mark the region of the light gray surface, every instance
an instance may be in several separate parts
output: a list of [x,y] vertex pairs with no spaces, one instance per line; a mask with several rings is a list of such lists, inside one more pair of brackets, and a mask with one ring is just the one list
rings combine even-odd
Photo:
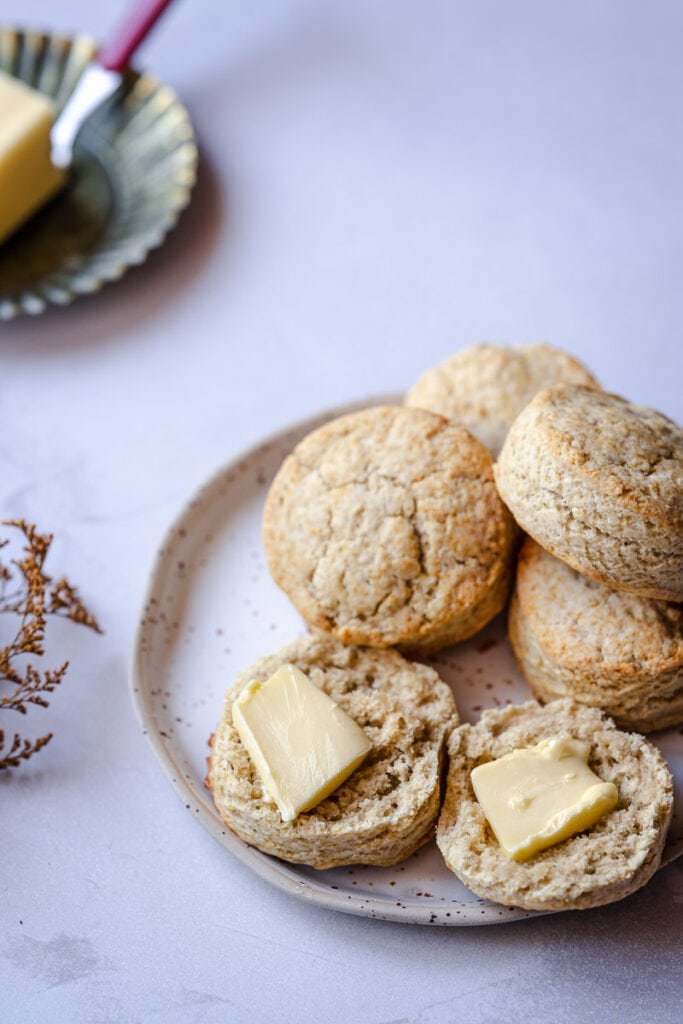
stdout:
[[[641,892],[614,907],[481,929],[430,929],[369,921],[308,907],[270,888],[235,861],[188,817],[139,732],[127,694],[128,659],[140,601],[157,544],[180,505],[218,466],[276,428],[341,402],[408,387],[422,370],[474,340],[555,342],[584,359],[608,388],[682,418],[680,294],[683,160],[681,35],[683,12],[678,4],[298,3],[227,4],[195,0],[170,9],[140,60],[178,90],[194,116],[205,158],[194,203],[165,247],[119,285],[44,318],[0,327],[0,412],[2,416],[0,517],[24,516],[56,534],[49,569],[72,574],[107,630],[102,638],[66,626],[53,632],[52,654],[72,661],[61,691],[20,725],[56,736],[36,760],[0,778],[3,849],[0,871],[0,986],[3,1022],[324,1022],[343,1024],[541,1021],[672,1022],[681,1019],[683,868],[672,864]],[[6,4],[3,17],[27,26],[106,32],[113,13],[80,0]]]

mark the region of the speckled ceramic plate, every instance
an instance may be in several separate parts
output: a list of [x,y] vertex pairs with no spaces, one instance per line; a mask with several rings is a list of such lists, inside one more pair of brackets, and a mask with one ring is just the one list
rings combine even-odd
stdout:
[[[362,402],[297,425],[273,437],[221,469],[188,504],[168,534],[154,566],[135,645],[131,677],[132,698],[142,727],[178,795],[191,815],[231,853],[268,882],[305,901],[349,913],[409,923],[458,926],[499,923],[536,915],[516,908],[507,908],[477,898],[447,870],[433,841],[396,868],[355,867],[321,871],[287,864],[253,849],[226,830],[204,785],[208,739],[221,715],[223,693],[236,674],[266,652],[277,650],[305,631],[300,617],[269,577],[260,540],[261,511],[269,485],[284,457],[304,434],[332,417],[372,403]],[[483,708],[527,700],[530,693],[517,671],[506,637],[504,617],[500,617],[474,638],[433,658],[432,663],[453,688],[461,717],[475,722]],[[676,778],[677,808],[665,853],[666,863],[683,853],[683,732],[672,729],[652,737],[664,751]],[[383,403],[396,402],[396,396],[386,396]]]
[[[23,313],[38,314],[51,305],[66,305],[80,295],[96,292],[107,282],[120,278],[129,267],[142,263],[151,249],[159,246],[189,200],[196,173],[197,152],[189,116],[172,92],[149,76],[130,71],[118,91],[87,119],[76,141],[73,166],[66,187],[0,247],[0,319],[8,320]],[[82,36],[73,38],[7,29],[0,31],[0,68],[53,98],[60,111],[95,51],[94,41]]]

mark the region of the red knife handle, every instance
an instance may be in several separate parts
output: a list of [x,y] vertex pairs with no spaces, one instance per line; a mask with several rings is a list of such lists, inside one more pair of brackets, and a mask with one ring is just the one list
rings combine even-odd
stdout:
[[97,55],[97,61],[106,69],[119,72],[125,68],[136,50],[172,0],[137,0],[119,28],[108,42],[103,45]]

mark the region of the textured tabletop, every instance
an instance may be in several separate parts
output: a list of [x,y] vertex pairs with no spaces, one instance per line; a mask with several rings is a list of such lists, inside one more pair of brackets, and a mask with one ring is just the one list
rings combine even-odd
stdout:
[[[268,885],[212,839],[177,798],[137,723],[127,687],[132,644],[154,555],[177,512],[219,467],[287,424],[355,400],[407,390],[425,369],[475,341],[552,342],[584,361],[607,389],[683,419],[681,318],[683,12],[678,4],[448,2],[267,0],[257,5],[188,1],[171,6],[137,61],[173,87],[190,111],[201,148],[199,179],[191,204],[165,245],[119,282],[66,308],[0,325],[0,519],[23,518],[54,534],[47,570],[70,577],[104,628],[102,636],[63,622],[50,629],[47,657],[71,662],[62,686],[18,723],[1,712],[0,729],[55,734],[49,745],[16,770],[0,773],[0,1017],[4,1023],[202,1024],[321,1021],[332,1024],[642,1023],[674,1024],[682,1017],[683,861],[665,868],[643,890],[613,906],[477,928],[442,928],[374,921],[311,906]],[[9,0],[2,17],[17,26],[105,35],[116,21],[115,6],[75,0]]]

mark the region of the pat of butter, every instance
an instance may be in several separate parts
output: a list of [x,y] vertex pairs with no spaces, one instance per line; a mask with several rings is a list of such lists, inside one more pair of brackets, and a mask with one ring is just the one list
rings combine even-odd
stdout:
[[366,734],[331,698],[294,665],[283,665],[265,683],[251,682],[241,692],[232,705],[233,723],[257,770],[264,788],[276,804],[284,821],[293,821],[299,813],[314,807],[337,788],[363,760],[372,745]]
[[562,734],[545,740],[533,747],[517,750],[498,759],[478,766],[471,773],[471,781],[478,801],[501,847],[511,859],[521,861],[589,827],[616,805],[619,792],[614,784],[603,782],[588,766],[589,744]]
[[51,161],[50,133],[55,116],[54,106],[48,98],[7,74],[0,71],[0,244],[60,188],[65,178],[64,172],[54,167]]

